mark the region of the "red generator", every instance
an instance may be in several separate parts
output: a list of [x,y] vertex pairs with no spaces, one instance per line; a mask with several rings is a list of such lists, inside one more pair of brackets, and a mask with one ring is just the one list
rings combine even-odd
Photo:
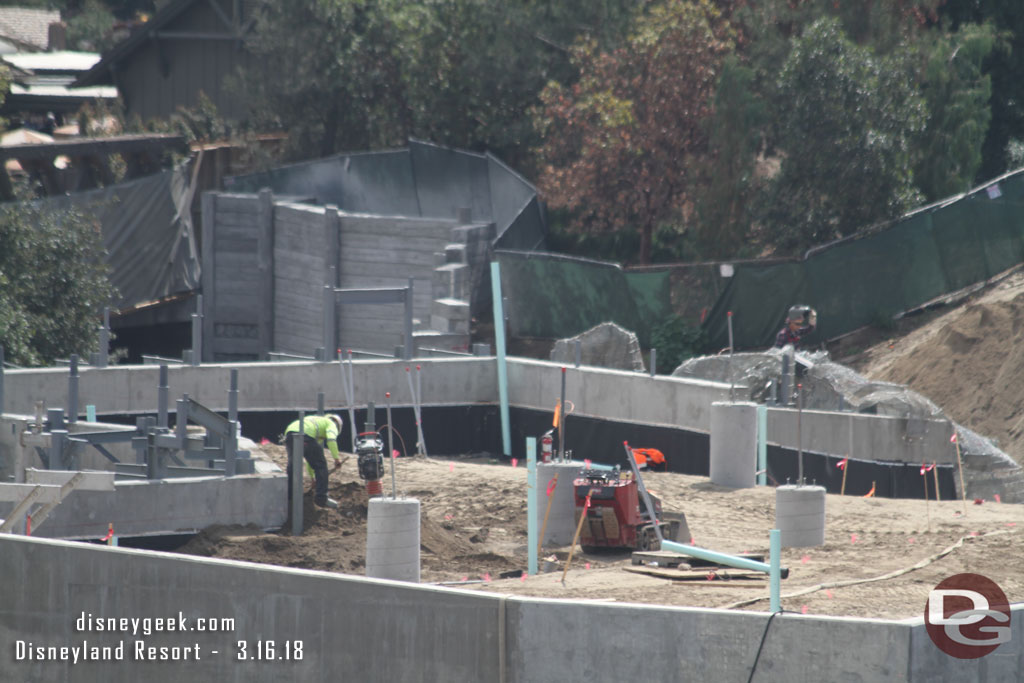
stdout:
[[[635,550],[658,550],[660,545],[654,527],[639,496],[637,482],[632,478],[622,478],[618,469],[611,471],[588,470],[582,472],[574,481],[576,520],[578,525],[589,493],[590,505],[580,532],[580,543],[584,551],[594,548],[619,548]],[[656,514],[659,519],[663,537],[669,540],[677,540],[686,517],[671,512],[665,520],[660,499],[650,495]]]

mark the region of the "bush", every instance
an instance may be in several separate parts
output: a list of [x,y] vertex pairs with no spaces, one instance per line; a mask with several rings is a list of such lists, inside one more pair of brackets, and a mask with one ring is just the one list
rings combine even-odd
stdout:
[[684,361],[689,358],[700,355],[706,352],[708,342],[706,334],[703,329],[689,325],[682,317],[675,315],[657,325],[652,330],[651,336],[652,348],[657,349],[657,363],[659,374],[669,374]]

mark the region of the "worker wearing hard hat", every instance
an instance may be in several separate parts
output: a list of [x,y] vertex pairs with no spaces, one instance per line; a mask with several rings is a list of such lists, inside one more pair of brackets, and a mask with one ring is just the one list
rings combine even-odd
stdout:
[[802,338],[815,330],[816,326],[816,311],[808,306],[797,305],[790,308],[787,317],[786,324],[776,335],[775,347],[779,348],[789,345],[798,347]]
[[[334,414],[324,416],[316,415],[305,417],[303,421],[303,457],[313,472],[315,480],[314,495],[314,502],[318,507],[338,508],[338,503],[328,497],[328,473],[324,445],[329,448],[337,466],[339,462],[339,453],[337,445],[337,439],[341,432],[343,422],[341,417]],[[285,430],[285,440],[290,462],[292,456],[293,444],[292,434],[300,431],[300,420],[294,420]],[[288,467],[289,495],[291,494],[291,467]]]

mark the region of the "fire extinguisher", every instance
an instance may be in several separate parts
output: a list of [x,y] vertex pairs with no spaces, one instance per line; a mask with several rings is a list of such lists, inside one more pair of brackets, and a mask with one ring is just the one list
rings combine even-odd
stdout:
[[552,459],[553,449],[553,430],[550,430],[541,437],[541,448],[542,462],[546,463],[550,463]]

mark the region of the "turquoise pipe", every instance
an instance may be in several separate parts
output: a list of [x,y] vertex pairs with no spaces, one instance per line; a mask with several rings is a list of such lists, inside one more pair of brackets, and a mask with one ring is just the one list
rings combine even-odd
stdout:
[[[735,556],[707,549],[666,540],[662,542],[661,549],[717,563],[721,565],[742,569],[767,573],[771,574],[771,568],[769,564]],[[783,578],[788,577],[788,568],[782,567],[779,574]]]
[[527,437],[526,442],[527,468],[528,475],[527,484],[527,512],[528,534],[528,575],[534,575],[538,574],[538,548],[537,497],[536,493],[537,475],[536,437]]
[[782,576],[780,567],[781,553],[781,531],[773,528],[770,532],[770,572],[769,576],[770,602],[770,611],[773,613],[781,611],[780,590],[780,576]]
[[511,446],[507,371],[504,314],[500,276],[500,264],[496,261],[491,261],[491,272],[493,317],[496,345],[496,352],[498,371],[498,381],[503,452],[505,456],[511,456]]

